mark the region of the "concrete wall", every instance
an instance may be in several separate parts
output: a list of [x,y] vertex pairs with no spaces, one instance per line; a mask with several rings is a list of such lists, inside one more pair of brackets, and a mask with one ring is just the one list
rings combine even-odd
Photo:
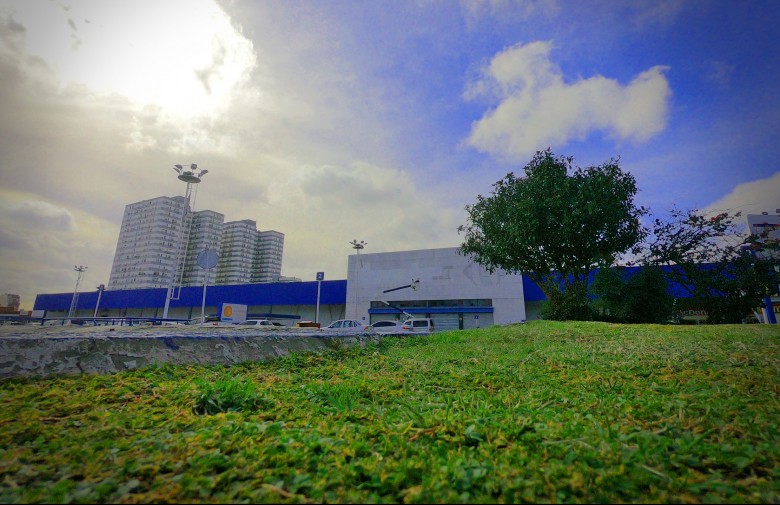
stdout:
[[[144,335],[142,329],[118,328],[114,330],[101,329],[97,331],[59,336],[40,334],[31,339],[29,335],[0,337],[0,379],[21,376],[45,376],[55,374],[71,375],[84,373],[103,374],[165,364],[218,364],[229,365],[249,361],[267,360],[297,352],[318,352],[345,346],[360,346],[379,341],[379,336],[368,334],[342,335],[324,335],[313,330],[264,332],[253,330],[230,330],[219,328],[206,335],[202,329],[200,334],[172,330],[163,335]],[[49,331],[64,333],[68,332],[61,329]]]
[[[523,281],[521,275],[509,275],[500,271],[492,274],[465,256],[458,254],[458,247],[382,253],[362,253],[349,256],[345,317],[367,320],[371,301],[386,300],[437,300],[460,299],[493,299],[493,322],[498,325],[524,321],[526,317]],[[384,294],[384,290],[410,284],[413,279],[420,279],[418,290],[406,289]]]

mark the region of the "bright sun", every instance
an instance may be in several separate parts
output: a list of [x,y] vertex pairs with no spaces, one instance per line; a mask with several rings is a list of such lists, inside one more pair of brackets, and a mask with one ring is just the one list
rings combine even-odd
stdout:
[[231,23],[229,18],[212,0],[137,0],[131,1],[89,0],[64,1],[59,3],[15,0],[3,9],[25,28],[26,51],[29,55],[42,58],[57,74],[61,84],[79,83],[98,93],[120,93],[139,105],[155,104],[171,115],[189,117],[216,113],[229,102],[232,91],[246,80],[255,64],[255,53],[251,42],[242,36]]

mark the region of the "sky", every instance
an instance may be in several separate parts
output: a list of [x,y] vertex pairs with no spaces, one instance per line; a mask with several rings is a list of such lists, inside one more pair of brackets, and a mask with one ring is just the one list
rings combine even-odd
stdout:
[[22,309],[32,309],[36,294],[73,292],[77,278],[76,266],[87,266],[78,290],[89,291],[108,282],[124,207],[154,197],[184,195],[186,184],[178,180],[172,166],[194,164],[209,171],[198,187],[193,207],[223,212],[226,221],[253,219],[260,229],[285,233],[282,274],[310,281],[322,270],[326,279],[345,279],[352,240],[365,241],[365,253],[460,246],[464,238],[456,229],[467,221],[465,207],[491,192],[492,185],[511,171],[519,176],[536,151],[551,149],[555,155],[572,156],[577,167],[595,166],[615,158],[637,181],[636,203],[660,215],[673,208],[752,213],[780,209],[780,3],[773,1],[555,0],[221,0],[0,0],[0,292],[20,294]]

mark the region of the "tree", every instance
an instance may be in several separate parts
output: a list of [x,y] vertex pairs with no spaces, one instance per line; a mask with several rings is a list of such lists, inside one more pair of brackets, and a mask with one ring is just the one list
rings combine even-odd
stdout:
[[667,277],[689,293],[689,298],[681,301],[683,307],[707,310],[709,323],[739,323],[756,308],[760,306],[764,297],[777,290],[778,276],[774,268],[777,260],[755,254],[757,247],[769,251],[778,245],[765,237],[741,233],[735,221],[742,214],[723,212],[710,216],[703,215],[696,210],[671,209],[668,219],[655,218],[638,259],[641,264],[664,266]]
[[637,191],[634,177],[621,171],[617,160],[611,160],[600,166],[573,169],[571,157],[555,157],[549,149],[537,153],[525,168],[525,177],[517,177],[512,173],[495,183],[490,197],[477,196],[476,204],[466,206],[468,222],[457,229],[466,236],[459,250],[491,272],[500,269],[510,273],[523,273],[537,283],[547,297],[550,309],[546,315],[556,319],[582,319],[588,317],[587,291],[589,275],[594,268],[611,266],[618,255],[626,252],[639,242],[644,234],[639,220],[646,210],[634,206],[633,199]]
[[600,269],[597,273],[591,286],[591,293],[598,296],[596,303],[602,310],[599,319],[617,322],[632,323],[666,323],[673,317],[674,298],[669,293],[667,280],[660,268],[651,266],[647,266],[640,269],[632,275],[628,274],[625,267],[618,267],[606,269]]

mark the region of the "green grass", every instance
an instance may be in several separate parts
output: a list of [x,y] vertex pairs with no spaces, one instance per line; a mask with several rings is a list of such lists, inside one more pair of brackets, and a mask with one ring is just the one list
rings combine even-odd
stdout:
[[0,383],[0,503],[70,503],[229,502],[442,503],[576,502],[775,503],[780,501],[780,329],[769,325],[697,326],[614,325],[598,323],[533,322],[528,324],[406,338],[390,338],[366,349],[338,349],[325,354],[299,354],[269,362],[226,367],[168,366],[110,375],[7,380]]

